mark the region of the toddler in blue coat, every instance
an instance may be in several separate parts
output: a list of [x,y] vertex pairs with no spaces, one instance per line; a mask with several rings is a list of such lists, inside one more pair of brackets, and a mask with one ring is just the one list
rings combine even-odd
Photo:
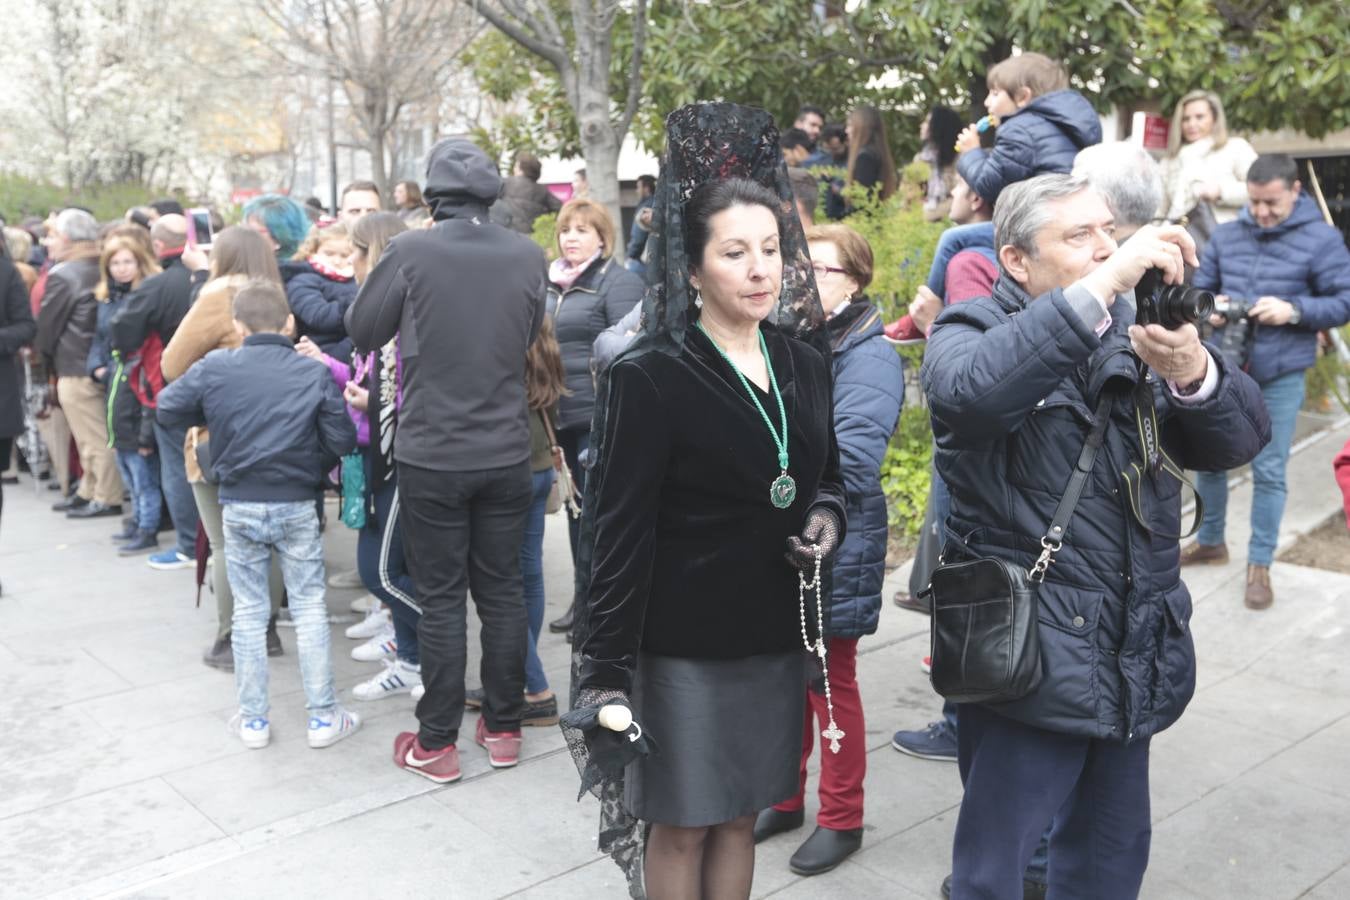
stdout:
[[1068,78],[1061,65],[1039,53],[1023,53],[998,62],[987,74],[988,94],[984,104],[998,130],[992,150],[981,150],[978,125],[968,126],[957,139],[957,170],[975,194],[993,205],[1004,187],[1040,174],[1070,172],[1078,150],[1102,141],[1101,123],[1091,105],[1080,93],[1068,89]]

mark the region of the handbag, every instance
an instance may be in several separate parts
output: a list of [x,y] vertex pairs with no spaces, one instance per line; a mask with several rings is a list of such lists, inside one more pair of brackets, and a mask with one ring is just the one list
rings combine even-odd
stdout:
[[1087,438],[1049,526],[1041,540],[1042,552],[1029,570],[1016,563],[996,557],[982,557],[949,563],[940,558],[926,591],[932,610],[930,622],[932,685],[938,693],[955,703],[1002,703],[1022,698],[1036,689],[1043,677],[1039,649],[1037,588],[1064,542],[1067,528],[1089,478],[1109,423],[1110,398],[1103,396],[1096,410],[1096,421]]
[[546,505],[546,513],[554,513],[566,506],[570,515],[575,519],[581,515],[581,497],[577,491],[561,447],[557,443],[556,435],[547,414],[541,410],[539,413],[549,439],[555,473],[555,478]]
[[1190,211],[1185,214],[1179,222],[1191,236],[1196,243],[1197,251],[1207,245],[1214,231],[1219,225],[1212,206],[1208,202],[1199,201]]

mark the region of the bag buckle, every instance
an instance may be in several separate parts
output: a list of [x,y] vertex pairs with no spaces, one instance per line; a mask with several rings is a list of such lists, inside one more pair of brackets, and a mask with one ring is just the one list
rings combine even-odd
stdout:
[[1062,548],[1062,542],[1051,540],[1048,536],[1041,539],[1042,551],[1028,574],[1029,580],[1038,584],[1042,582],[1049,567],[1054,561],[1053,556]]

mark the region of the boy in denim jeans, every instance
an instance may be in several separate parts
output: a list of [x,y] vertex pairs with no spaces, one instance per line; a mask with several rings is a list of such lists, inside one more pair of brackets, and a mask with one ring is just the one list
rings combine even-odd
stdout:
[[361,720],[338,705],[331,665],[322,546],[316,504],[325,471],[356,446],[356,433],[327,367],[297,353],[288,336],[295,326],[283,290],[271,282],[254,282],[240,290],[233,300],[234,325],[244,340],[239,349],[212,351],[159,395],[157,418],[166,427],[206,426],[210,429],[208,478],[218,479],[223,512],[225,565],[235,601],[232,622],[239,735],[246,747],[264,748],[270,739],[267,661],[265,635],[269,613],[268,571],[272,552],[278,555],[296,629],[301,672],[309,715],[308,742],[314,749],[329,746],[357,731]]

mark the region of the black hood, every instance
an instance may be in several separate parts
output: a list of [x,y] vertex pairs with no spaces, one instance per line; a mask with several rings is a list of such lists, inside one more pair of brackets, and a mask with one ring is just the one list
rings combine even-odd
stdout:
[[484,151],[465,138],[449,138],[436,143],[428,156],[425,187],[422,194],[432,209],[433,218],[437,221],[464,215],[485,214],[487,207],[495,201],[501,189],[501,179],[494,164]]

